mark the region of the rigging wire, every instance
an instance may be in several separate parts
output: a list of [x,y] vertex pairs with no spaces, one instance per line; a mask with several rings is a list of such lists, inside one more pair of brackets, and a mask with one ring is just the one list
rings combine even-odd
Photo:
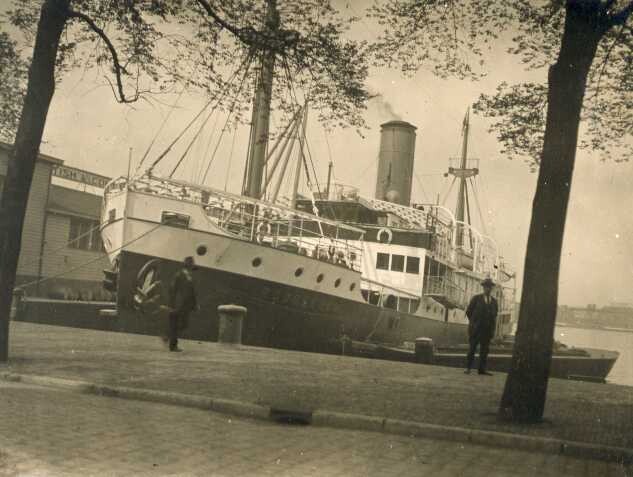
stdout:
[[[319,197],[323,197],[319,183],[318,177],[312,156],[311,151],[305,130],[302,127],[301,137],[308,153],[308,157],[314,176],[314,184],[316,187]],[[286,56],[282,57],[282,62],[286,76],[289,89],[294,97],[295,101],[299,107],[296,91],[295,93],[290,69]],[[335,211],[331,204],[327,203],[327,207],[331,210],[333,220],[337,220]],[[309,177],[307,164],[305,164],[306,174]],[[316,208],[316,204],[312,206]],[[305,160],[305,154],[304,156],[304,162]]]
[[441,201],[441,205],[445,205],[447,199],[451,192],[453,187],[456,182],[457,178],[455,176],[452,181],[449,188],[445,195],[443,200]]
[[217,143],[210,160],[209,161],[202,179],[202,183],[204,184],[205,180],[219,148],[222,137],[226,131],[232,114],[234,112],[235,106],[243,88],[244,84],[249,72],[252,59],[251,55],[251,61],[247,64],[246,68],[239,85],[238,90],[229,109],[225,123],[219,135]]
[[476,181],[472,178],[470,178],[471,183],[471,187],[475,201],[481,223],[481,226],[485,234],[487,234],[486,225],[478,197],[478,189],[476,186]]
[[165,224],[160,223],[152,228],[109,252],[105,252],[94,258],[74,267],[54,275],[49,276],[20,285],[20,288],[24,288],[39,284],[60,277],[103,259],[109,255],[117,252],[146,236]]
[[[151,150],[170,117],[180,100],[184,92],[188,89],[186,85],[184,85],[171,107],[155,135],[152,139],[138,165],[134,173],[135,176],[141,168],[141,167],[148,156]],[[192,73],[192,77],[196,73],[202,60],[198,60],[194,69]]]
[[218,102],[213,109],[216,109],[219,104],[219,98],[225,93],[229,86],[250,57],[250,54],[238,67],[226,83],[224,88],[217,92],[203,107],[178,135],[159,156],[151,165],[147,170],[148,174],[151,174],[153,170],[160,161],[170,152],[172,148],[184,135],[189,129],[202,115],[207,108],[218,98]]
[[[214,134],[216,130],[220,116],[219,114],[215,117],[207,143],[204,152],[201,157],[204,158],[207,156],[210,149]],[[201,160],[198,168],[191,168],[193,169],[197,169],[197,175],[194,177],[200,177],[204,168],[204,162]],[[194,182],[194,178],[192,178],[192,182]]]
[[224,191],[226,192],[228,187],[228,183],[231,167],[232,159],[234,148],[237,132],[237,128],[235,128],[234,131],[229,157],[226,175],[225,176]]
[[61,246],[52,250],[45,250],[40,254],[36,257],[31,257],[31,260],[27,260],[26,262],[20,262],[20,266],[23,267],[36,263],[46,255],[55,253],[62,250],[66,248],[71,244],[77,242],[82,239],[82,238],[91,234],[96,230],[100,229],[101,224],[97,224],[84,233],[69,241],[65,243]]
[[423,184],[419,177],[419,175],[414,171],[413,170],[413,174],[415,178],[419,185],[425,200],[429,203],[431,202],[428,197],[427,195]]

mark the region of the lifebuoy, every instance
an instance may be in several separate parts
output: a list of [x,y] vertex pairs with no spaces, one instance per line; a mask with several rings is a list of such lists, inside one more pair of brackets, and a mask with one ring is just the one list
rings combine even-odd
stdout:
[[385,232],[387,235],[387,239],[386,243],[389,244],[391,243],[393,239],[393,235],[392,231],[388,228],[381,228],[377,233],[377,241],[382,243],[382,237]]
[[[256,242],[261,243],[264,236],[265,235],[271,235],[272,231],[270,223],[265,222],[261,222],[257,225],[256,232]],[[265,224],[266,228],[266,230],[264,234],[261,229]]]

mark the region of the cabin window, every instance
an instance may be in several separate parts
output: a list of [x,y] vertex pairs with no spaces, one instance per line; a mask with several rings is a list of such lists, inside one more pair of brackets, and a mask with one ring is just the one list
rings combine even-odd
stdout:
[[379,269],[384,270],[388,270],[389,268],[389,254],[382,253],[378,253],[377,255],[376,268]]
[[92,251],[101,252],[104,250],[99,228],[99,222],[93,220],[74,217],[70,217],[70,227],[68,245],[69,248]]
[[399,311],[407,313],[409,312],[410,301],[412,301],[408,298],[400,297],[398,301],[398,311]]
[[419,274],[420,264],[420,260],[418,257],[414,257],[408,256],[406,262],[406,273],[413,274]]
[[189,228],[190,216],[174,212],[163,211],[161,217],[161,223],[167,225],[184,228]]
[[112,222],[115,221],[116,217],[116,209],[110,209],[108,213],[108,222]]
[[391,270],[400,272],[404,271],[404,269],[405,257],[402,255],[398,255],[394,254],[391,258]]

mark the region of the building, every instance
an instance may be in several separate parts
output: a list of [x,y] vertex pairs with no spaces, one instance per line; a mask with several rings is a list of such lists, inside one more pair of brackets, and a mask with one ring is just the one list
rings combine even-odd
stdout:
[[559,306],[556,319],[558,324],[582,328],[620,329],[625,330],[633,330],[633,308],[624,304],[605,306],[600,308],[593,304],[589,304],[586,308],[578,307]]
[[[85,189],[103,188],[109,178],[65,166],[62,160],[43,154],[39,154],[28,199],[17,272],[17,285],[22,287],[28,296],[78,300],[109,300],[113,297],[102,288],[103,269],[110,266],[104,251],[99,230],[99,225],[102,197]],[[0,194],[4,186],[8,159],[12,146],[0,142]]]

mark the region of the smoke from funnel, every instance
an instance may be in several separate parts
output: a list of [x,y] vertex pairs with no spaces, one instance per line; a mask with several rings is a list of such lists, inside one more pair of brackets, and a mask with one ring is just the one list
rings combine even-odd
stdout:
[[376,106],[380,116],[384,117],[389,120],[402,120],[402,116],[396,113],[391,103],[384,99],[384,98],[380,93],[376,93],[371,100]]

